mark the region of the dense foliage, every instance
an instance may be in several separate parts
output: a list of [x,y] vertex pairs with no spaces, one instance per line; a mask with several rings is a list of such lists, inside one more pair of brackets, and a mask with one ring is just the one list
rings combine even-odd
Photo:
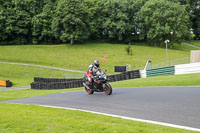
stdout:
[[165,40],[169,39],[171,43],[170,43],[172,48],[173,41],[174,42],[180,42],[185,38],[190,38],[191,33],[190,35],[189,27],[190,27],[189,15],[186,11],[185,8],[180,5],[180,4],[164,0],[148,0],[145,4],[141,9],[138,15],[139,20],[139,24],[142,35],[146,37],[150,42],[150,44],[154,44],[152,45],[158,44],[160,45],[164,44],[164,40]]
[[192,37],[200,38],[200,4],[199,0],[123,0],[0,0],[0,44],[26,44],[31,43],[35,44],[44,43],[77,43],[92,40],[100,40],[112,42],[118,42],[129,43],[135,41],[148,41],[150,45],[155,45],[162,46],[165,39],[170,39],[171,45],[175,42],[180,42],[186,39],[190,39],[192,36],[191,31],[194,33]]

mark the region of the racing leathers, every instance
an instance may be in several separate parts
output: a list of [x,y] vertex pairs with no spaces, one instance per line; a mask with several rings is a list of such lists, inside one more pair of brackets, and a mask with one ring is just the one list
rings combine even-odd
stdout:
[[94,77],[99,70],[101,73],[101,71],[100,67],[95,66],[97,65],[91,64],[88,69],[87,73],[88,85],[91,85],[93,81],[93,75]]

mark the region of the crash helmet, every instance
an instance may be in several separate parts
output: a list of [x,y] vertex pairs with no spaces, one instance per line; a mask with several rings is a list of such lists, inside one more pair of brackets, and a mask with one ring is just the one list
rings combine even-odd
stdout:
[[93,62],[94,66],[99,67],[100,66],[100,62],[98,60],[94,60],[94,64]]

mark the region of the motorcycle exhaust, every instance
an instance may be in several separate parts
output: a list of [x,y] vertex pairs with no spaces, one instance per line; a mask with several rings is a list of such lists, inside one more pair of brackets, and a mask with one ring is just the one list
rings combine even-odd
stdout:
[[90,89],[88,85],[87,85],[83,82],[83,86],[87,88],[89,91]]

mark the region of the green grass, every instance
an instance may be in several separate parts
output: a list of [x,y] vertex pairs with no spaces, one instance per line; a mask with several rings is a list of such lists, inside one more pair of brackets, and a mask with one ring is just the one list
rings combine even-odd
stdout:
[[28,89],[24,89],[8,90],[0,91],[0,101],[10,100],[24,98],[36,96],[38,96],[52,94],[58,93],[60,92],[75,91],[83,89],[84,88],[74,88],[72,89],[68,89],[52,90],[40,90]]
[[[0,103],[0,133],[17,133],[26,132],[30,133],[41,132],[55,133],[56,132],[77,132],[106,133],[115,132],[155,133],[190,133],[191,131],[182,130],[173,128],[138,122],[126,120],[88,113],[77,111],[40,107],[32,105],[23,105]],[[72,45],[29,45],[7,46],[0,46],[0,61],[17,62],[22,63],[42,65],[52,66],[77,70],[87,70],[88,65],[95,59],[101,60],[101,57],[107,56],[107,60],[106,67],[109,73],[113,73],[114,65],[123,65],[130,64],[132,65],[132,69],[144,66],[147,60],[152,60],[154,64],[162,62],[166,57],[164,48],[160,48],[135,45],[132,46],[133,56],[128,55],[125,51],[127,45],[119,44],[105,44],[90,43],[92,44]],[[33,81],[33,77],[41,76],[46,77],[61,78],[63,74],[70,75],[80,75],[72,73],[49,69],[15,65],[3,64],[0,63],[0,80],[11,80],[14,84],[14,86],[21,86],[28,85]],[[161,77],[157,77],[142,79],[136,79],[112,83],[112,87],[124,87],[149,86],[168,86],[199,85],[200,74],[192,74],[190,75],[184,75]],[[22,98],[56,93],[74,90],[80,90],[84,88],[78,88],[74,89],[54,90],[33,90],[29,89],[15,90],[0,91],[0,101]],[[189,50],[195,49],[185,45],[175,45],[174,49],[169,49],[169,59],[171,60],[179,58],[189,57]]]
[[[133,55],[128,55],[124,49],[128,46],[124,44],[90,43],[89,44],[69,45],[70,44],[54,45],[28,45],[6,46],[0,46],[0,61],[17,62],[43,65],[52,66],[71,69],[77,70],[81,70],[86,71],[88,67],[93,61],[93,60],[97,59],[101,61],[101,67],[103,67],[102,58],[103,56],[107,56],[106,67],[108,69],[108,73],[114,73],[114,66],[121,65],[131,64],[133,70],[134,69],[140,67],[144,67],[147,60],[151,60],[155,64],[162,62],[166,60],[166,52],[165,48],[152,47],[148,46],[136,45],[132,45]],[[171,60],[180,58],[189,57],[191,49],[196,49],[183,44],[181,45],[175,45],[173,49],[168,50],[169,59]]]
[[74,111],[62,109],[56,109],[52,108],[42,107],[31,105],[20,105],[14,104],[0,103],[0,132],[5,133],[37,133],[77,133],[134,133],[189,133],[193,133],[190,131],[179,129],[150,124],[139,122],[127,120],[101,115],[94,114],[78,111]]
[[115,82],[111,83],[111,84],[113,88],[128,87],[137,87],[154,86],[200,86],[200,73],[195,73],[197,74],[190,74],[178,75],[164,76],[152,77],[146,78],[142,78],[130,80]]
[[30,85],[31,82],[33,82],[34,77],[38,77],[53,78],[78,78],[83,77],[84,74],[80,73],[67,72],[65,71],[50,69],[37,67],[27,66],[16,65],[12,64],[8,64],[0,63],[0,69],[1,67],[0,76],[0,80],[10,80],[13,84],[13,86],[23,86]]
[[[88,65],[92,63],[95,58],[101,61],[101,67],[104,68],[102,61],[100,57],[107,56],[106,67],[108,69],[108,73],[114,73],[114,66],[120,66],[128,64],[131,64],[132,70],[140,67],[144,67],[147,60],[152,60],[154,66],[158,63],[162,63],[161,65],[165,64],[166,52],[164,48],[152,47],[147,46],[143,45],[132,45],[133,55],[131,56],[126,53],[125,48],[128,46],[124,44],[90,43],[91,44],[71,45],[67,44],[59,45],[28,45],[6,46],[0,46],[0,61],[17,62],[33,64],[42,65],[52,66],[70,69],[87,71]],[[21,86],[30,85],[31,82],[33,82],[33,77],[63,78],[63,74],[65,78],[73,78],[82,77],[83,74],[77,73],[72,73],[64,71],[36,67],[7,64],[0,63],[0,69],[1,67],[0,76],[0,80],[10,80],[14,86]],[[190,53],[189,51],[195,48],[189,46],[182,44],[184,45],[175,45],[174,49],[170,49],[168,54],[170,60],[182,58],[189,57]]]
[[196,46],[200,47],[200,40],[194,40],[190,41],[190,43]]

